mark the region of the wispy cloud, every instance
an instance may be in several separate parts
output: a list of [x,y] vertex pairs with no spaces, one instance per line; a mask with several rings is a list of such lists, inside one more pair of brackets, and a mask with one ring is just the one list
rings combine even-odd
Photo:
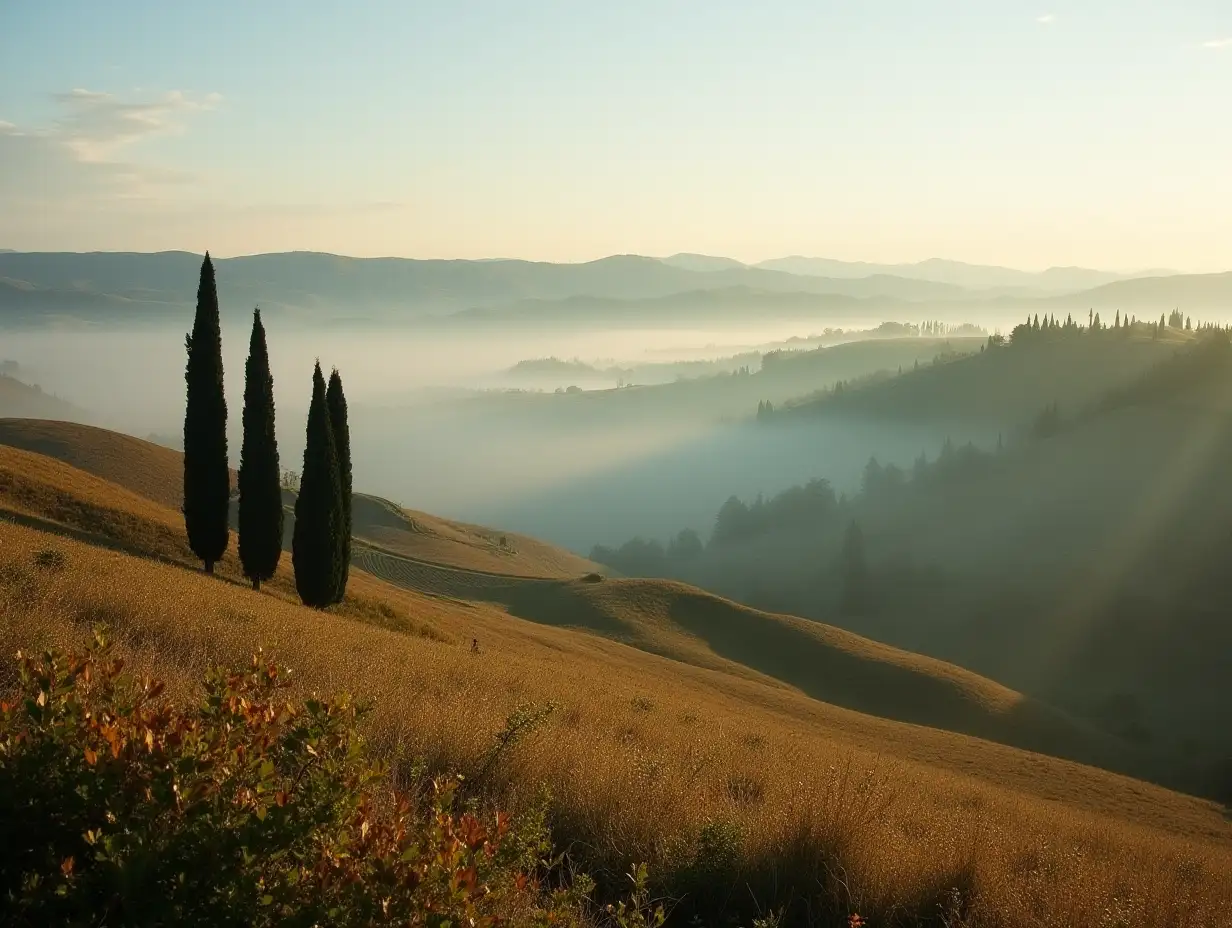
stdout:
[[52,96],[60,108],[60,117],[46,126],[20,126],[0,121],[0,211],[6,202],[106,199],[139,199],[153,196],[157,188],[192,180],[182,172],[130,160],[127,149],[152,136],[182,133],[191,115],[216,108],[222,100],[217,94],[197,98],[177,91],[146,100],[121,99],[107,93],[77,89]]
[[1221,39],[1211,40],[1203,43],[1203,47],[1209,49],[1221,49],[1232,48],[1232,37],[1229,37]]
[[79,89],[53,96],[67,113],[53,130],[76,154],[80,160],[89,162],[106,161],[119,150],[149,136],[163,134],[177,134],[183,131],[183,118],[189,114],[214,109],[221,101],[221,96],[213,93],[197,100],[176,90],[152,100],[136,102],[120,100],[111,94]]
[[1049,26],[1055,23],[1057,17],[1052,13],[1048,13],[1037,17],[1036,22],[1042,25]]

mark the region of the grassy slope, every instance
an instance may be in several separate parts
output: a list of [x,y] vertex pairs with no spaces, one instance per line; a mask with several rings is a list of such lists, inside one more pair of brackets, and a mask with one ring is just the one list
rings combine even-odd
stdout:
[[597,565],[575,554],[529,537],[469,524],[450,521],[421,512],[402,510],[390,501],[357,493],[353,507],[354,535],[373,546],[407,558],[474,571],[526,577],[574,577],[601,570]]
[[0,444],[36,452],[61,461],[129,490],[161,505],[179,511],[182,499],[183,473],[180,453],[146,441],[116,432],[67,421],[0,419]]
[[[358,565],[405,588],[459,603],[487,602],[533,622],[586,629],[695,666],[755,679],[781,681],[809,695],[840,706],[1115,767],[1127,762],[1112,746],[1066,718],[984,678],[945,663],[894,649],[828,626],[750,609],[686,586],[664,581],[565,582],[509,576],[456,564],[468,547],[439,534],[419,552],[444,551],[449,559],[434,565],[427,557],[412,560],[370,551],[359,553]],[[188,564],[193,562],[183,543],[177,513],[65,464],[11,448],[0,448],[0,502],[21,512],[103,534],[133,550]],[[364,497],[356,522],[370,526],[376,501]],[[379,510],[392,522],[401,515],[391,508]],[[290,593],[290,577],[282,577],[281,588]],[[543,561],[516,562],[517,569]]]
[[[665,659],[601,637],[517,619],[501,609],[395,589],[357,571],[354,600],[343,612],[318,613],[295,605],[282,578],[262,595],[244,588],[227,562],[219,579],[73,540],[48,522],[32,527],[0,523],[0,635],[4,647],[78,640],[92,622],[110,622],[133,665],[166,675],[182,693],[207,662],[238,659],[263,644],[293,666],[304,687],[355,692],[378,700],[370,734],[397,767],[423,757],[435,768],[477,773],[491,738],[515,706],[528,700],[558,705],[545,730],[514,750],[486,785],[516,808],[540,781],[550,784],[555,798],[554,827],[562,840],[581,840],[589,866],[624,868],[630,859],[647,859],[663,874],[680,865],[679,849],[706,821],[729,820],[741,828],[742,881],[763,895],[817,853],[838,854],[860,911],[873,912],[897,904],[927,910],[939,888],[962,883],[1006,925],[1091,922],[1130,885],[1138,899],[1163,901],[1164,910],[1145,910],[1136,925],[1218,924],[1232,912],[1232,895],[1223,877],[1232,866],[1232,827],[1212,805],[1105,772],[954,734],[879,719],[820,703],[785,685]],[[0,506],[48,515],[119,536],[125,545],[174,553],[177,542],[160,531],[179,522],[174,512],[67,466],[21,451],[4,448]],[[690,590],[606,582],[571,593],[591,608],[625,618],[627,599],[660,616]],[[996,687],[971,696],[995,702],[1004,693]],[[480,656],[467,653],[472,636],[483,642]]]
[[[524,536],[450,521],[419,512],[405,512],[377,497],[358,495],[354,511],[356,536],[399,555],[474,570],[532,577],[579,576],[599,569],[595,564],[564,550]],[[0,419],[0,445],[36,452],[55,459],[177,512],[182,498],[182,453],[124,434],[71,422],[25,419]]]
[[[684,662],[745,677],[782,681],[810,695],[841,706],[1104,764],[1118,764],[1121,759],[1067,719],[1022,699],[1021,695],[951,665],[888,648],[839,630],[790,617],[758,612],[685,586],[663,581],[554,582],[505,577],[426,562],[361,555],[357,563],[403,586],[459,602],[487,601],[529,621],[587,629]],[[174,511],[63,463],[13,448],[0,447],[0,506],[102,535],[129,549],[186,564],[193,563],[180,532],[180,517]],[[433,547],[453,556],[450,543],[437,541]],[[290,578],[284,575],[280,587],[289,594]]]

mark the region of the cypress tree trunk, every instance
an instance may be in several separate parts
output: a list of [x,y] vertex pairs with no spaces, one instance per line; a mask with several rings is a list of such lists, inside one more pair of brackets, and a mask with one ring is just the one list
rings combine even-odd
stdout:
[[190,548],[204,562],[206,573],[212,573],[215,562],[221,558],[228,545],[230,480],[227,452],[226,419],[218,300],[213,266],[208,252],[202,262],[193,331],[186,339],[187,362],[185,374],[187,395],[184,429],[184,492],[183,511]]
[[282,551],[283,515],[280,482],[280,471],[275,429],[275,412],[272,377],[270,372],[265,333],[258,308],[254,313],[249,355],[246,363],[243,420],[243,441],[239,474],[238,541],[239,555],[244,574],[252,581],[254,591],[259,589],[261,583],[275,575]]
[[292,547],[293,563],[297,590],[304,604],[322,609],[333,602],[340,584],[340,533],[344,527],[339,472],[326,397],[325,382],[318,363],[314,370],[312,399],[308,416],[305,453],[298,497],[296,503]]
[[352,525],[352,472],[347,405],[339,372],[334,369],[329,380],[326,397],[339,472],[339,482],[343,519],[342,529],[340,533],[340,578],[334,601],[339,603],[343,600],[348,580],[351,555]]

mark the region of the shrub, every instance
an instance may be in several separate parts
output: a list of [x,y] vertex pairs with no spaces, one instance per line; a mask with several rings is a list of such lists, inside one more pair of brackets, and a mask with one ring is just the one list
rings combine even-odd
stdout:
[[372,925],[487,925],[573,922],[567,911],[545,911],[561,898],[538,896],[534,879],[514,867],[530,858],[525,835],[501,852],[510,824],[505,815],[455,811],[453,782],[438,779],[421,805],[377,790],[385,771],[368,761],[355,726],[363,710],[347,700],[287,700],[287,674],[258,655],[245,670],[211,672],[201,704],[183,711],[164,699],[160,682],[130,679],[100,634],[81,655],[19,656],[21,676],[17,698],[0,704],[0,894],[14,924]]

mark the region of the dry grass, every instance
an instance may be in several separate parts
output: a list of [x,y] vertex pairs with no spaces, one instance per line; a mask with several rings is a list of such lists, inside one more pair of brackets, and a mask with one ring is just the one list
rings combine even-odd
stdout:
[[[1128,769],[1118,751],[1094,733],[1000,685],[952,665],[891,648],[829,626],[753,610],[680,584],[662,581],[608,580],[601,583],[526,581],[456,568],[441,568],[424,561],[396,561],[360,556],[360,563],[403,585],[440,594],[455,609],[474,601],[489,601],[520,617],[547,624],[581,627],[683,662],[765,682],[782,681],[826,702],[886,717],[958,731],[1119,769]],[[42,455],[0,446],[0,506],[99,535],[131,552],[188,565],[196,564],[184,541],[180,515],[130,491]],[[424,635],[442,634],[431,622],[408,623],[401,613],[388,615],[388,586],[375,589],[359,574],[347,607],[353,615],[387,627],[414,628]],[[270,587],[274,595],[295,599],[288,557]],[[242,583],[233,546],[218,568],[223,577]]]
[[376,497],[360,495],[355,498],[353,515],[355,534],[378,547],[403,557],[473,571],[515,576],[542,578],[576,577],[603,569],[586,559],[560,548],[526,536],[443,519],[421,512],[401,509],[394,504]]
[[[578,862],[615,882],[633,860],[645,860],[679,902],[680,919],[695,911],[712,924],[723,905],[746,912],[791,902],[793,921],[824,925],[857,910],[879,924],[912,924],[1193,928],[1232,924],[1232,823],[1214,805],[1107,772],[973,738],[844,710],[724,657],[725,637],[743,632],[734,619],[695,616],[687,587],[607,581],[597,584],[514,581],[506,588],[556,599],[536,604],[536,622],[521,620],[518,602],[475,602],[395,588],[361,571],[354,572],[347,604],[328,614],[296,605],[287,560],[266,593],[245,589],[230,558],[213,580],[191,571],[177,512],[43,456],[0,448],[0,507],[36,527],[0,523],[0,647],[78,643],[93,623],[109,623],[134,665],[159,673],[186,697],[206,664],[242,659],[261,645],[292,666],[307,689],[352,692],[376,700],[369,735],[402,775],[424,761],[432,770],[462,770],[481,791],[517,809],[534,803],[542,784],[551,789],[553,834]],[[817,646],[898,673],[925,672],[984,714],[1013,712],[1017,695],[959,670],[921,669],[910,655],[866,653],[871,643],[822,628]],[[556,706],[544,725],[491,764],[492,741],[511,714],[530,703]],[[605,637],[567,627],[604,621],[625,629]],[[146,559],[87,543],[101,537]],[[619,636],[672,658],[621,644]],[[91,533],[74,541],[63,525]]]
[[552,626],[583,629],[684,663],[766,683],[781,682],[828,703],[885,717],[974,735],[1122,771],[1138,770],[1144,762],[1132,748],[1018,692],[952,664],[896,649],[825,624],[756,610],[677,582],[657,580],[556,581],[500,577],[398,558],[360,547],[356,560],[364,569],[398,586],[459,602],[485,602],[507,610],[511,615]]
[[[656,874],[684,898],[677,912],[730,897],[733,906],[797,900],[794,916],[821,924],[854,910],[885,923],[937,916],[957,888],[953,924],[1012,926],[1218,926],[1232,919],[1232,826],[1209,804],[1110,774],[952,734],[879,720],[824,705],[791,690],[673,662],[591,635],[523,622],[483,605],[461,606],[389,589],[361,577],[364,596],[384,595],[392,614],[411,614],[459,643],[414,636],[311,610],[216,579],[13,525],[0,526],[0,642],[5,646],[77,642],[93,622],[108,622],[133,663],[166,676],[185,694],[207,663],[240,659],[262,644],[294,668],[304,687],[325,691],[347,690],[377,701],[369,730],[377,747],[404,771],[421,758],[433,769],[490,770],[481,787],[517,808],[532,802],[540,783],[551,788],[553,831],[580,861],[602,873],[619,873],[634,859],[649,860]],[[511,712],[529,701],[557,706],[544,727],[513,747],[495,767],[487,764],[489,747]],[[474,635],[484,643],[481,655],[470,655],[467,644]]]
[[0,506],[14,512],[47,520],[93,534],[147,555],[177,559],[192,558],[183,531],[182,517],[176,512],[132,491],[42,454],[0,445]]
[[0,444],[38,453],[61,461],[178,512],[181,504],[183,483],[182,456],[179,452],[124,434],[72,422],[31,419],[0,419]]

